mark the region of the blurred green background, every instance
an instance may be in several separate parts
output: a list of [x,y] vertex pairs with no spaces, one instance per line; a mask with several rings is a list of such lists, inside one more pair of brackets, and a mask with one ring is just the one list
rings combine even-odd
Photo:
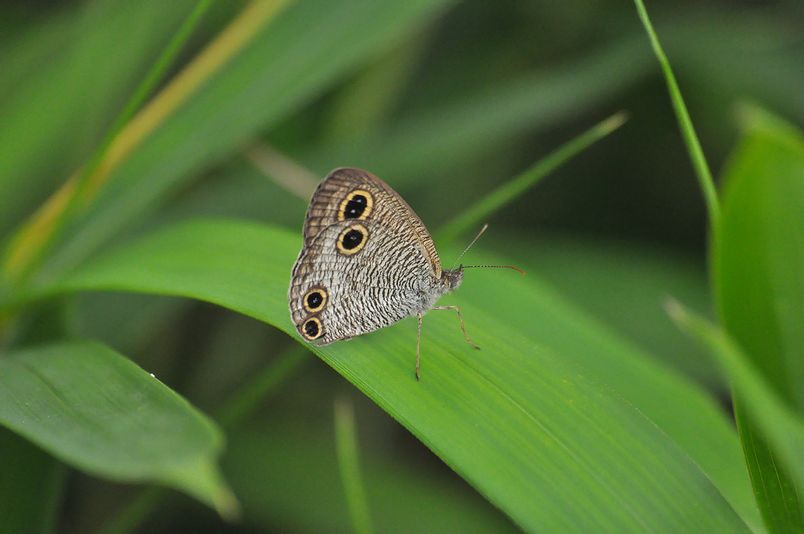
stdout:
[[[162,192],[131,216],[132,224],[88,245],[96,248],[169,221],[205,215],[255,219],[300,229],[306,204],[257,165],[248,147],[270,145],[319,177],[337,166],[366,167],[395,187],[433,230],[568,139],[620,109],[631,117],[621,129],[591,147],[494,217],[481,245],[530,266],[569,300],[657,358],[671,371],[686,375],[726,401],[726,390],[707,355],[673,327],[661,308],[662,298],[671,294],[697,311],[712,314],[705,262],[707,239],[705,208],[662,79],[631,1],[441,2],[418,18],[401,22],[378,10],[310,5],[305,23],[281,32],[272,58],[255,58],[245,76],[229,78],[243,100],[227,100],[226,91],[197,105],[198,124],[214,123],[225,142],[189,146],[182,179],[160,185]],[[223,468],[246,512],[241,526],[227,526],[211,511],[177,494],[146,521],[148,531],[342,531],[351,528],[334,456],[333,400],[346,397],[354,403],[372,519],[379,531],[405,531],[424,524],[433,531],[514,530],[513,525],[413,437],[315,357],[305,356],[250,418],[229,433]],[[0,174],[27,177],[0,191],[0,233],[16,227],[93,154],[118,111],[195,2],[98,0],[53,2],[4,0],[0,5]],[[741,102],[756,102],[797,124],[804,124],[804,4],[792,1],[673,1],[649,6],[716,177],[739,136],[734,112]],[[237,388],[293,343],[284,335],[257,322],[208,305],[164,297],[106,294],[83,296],[73,310],[78,330],[128,355],[207,413],[215,414]],[[117,516],[140,491],[70,472],[59,519],[60,531],[83,532]],[[242,9],[243,2],[216,2],[182,51],[175,74]],[[163,154],[205,132],[186,122],[152,149]],[[333,25],[340,31],[333,47],[316,47]],[[359,35],[387,35],[363,50]],[[262,86],[273,83],[273,93],[259,94]],[[295,82],[283,82],[286,70],[293,73]],[[131,195],[125,188],[108,195]]]

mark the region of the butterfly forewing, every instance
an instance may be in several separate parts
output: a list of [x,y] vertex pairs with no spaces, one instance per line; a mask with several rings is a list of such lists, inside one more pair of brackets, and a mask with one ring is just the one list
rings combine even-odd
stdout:
[[400,195],[381,179],[366,171],[354,168],[340,168],[331,172],[319,185],[312,198],[306,216],[303,231],[306,247],[325,228],[332,224],[352,220],[363,220],[380,223],[391,228],[400,233],[401,238],[412,239],[421,247],[422,253],[430,263],[434,278],[441,277],[441,264],[432,238],[420,219]]

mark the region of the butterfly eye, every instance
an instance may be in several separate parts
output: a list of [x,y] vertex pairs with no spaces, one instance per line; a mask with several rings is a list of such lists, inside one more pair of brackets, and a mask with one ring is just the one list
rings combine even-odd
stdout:
[[345,255],[352,255],[360,251],[364,247],[368,237],[368,230],[363,226],[358,224],[345,228],[338,237],[337,247],[340,252]]
[[358,189],[349,193],[340,204],[338,215],[338,220],[343,221],[349,219],[366,219],[371,212],[373,205],[373,196],[367,191]]
[[327,301],[327,292],[322,288],[313,288],[308,291],[303,298],[303,303],[304,307],[307,311],[312,313],[317,312],[324,308]]
[[319,318],[311,317],[302,324],[301,331],[302,335],[308,340],[312,341],[320,337],[323,333],[323,329]]

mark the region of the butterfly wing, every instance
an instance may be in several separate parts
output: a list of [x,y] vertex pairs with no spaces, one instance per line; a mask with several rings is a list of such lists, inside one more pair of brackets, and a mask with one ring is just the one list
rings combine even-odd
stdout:
[[373,222],[391,226],[407,239],[412,239],[421,250],[428,262],[435,279],[441,278],[442,267],[432,238],[421,220],[399,194],[394,191],[390,186],[368,171],[354,168],[340,168],[332,171],[319,185],[313,196],[307,211],[303,231],[305,247],[311,245],[314,239],[326,228],[333,224],[353,220]]
[[321,228],[303,249],[293,269],[289,297],[290,308],[293,321],[302,336],[309,340],[324,344],[370,332],[391,324],[419,310],[428,308],[434,299],[433,282],[430,260],[422,253],[419,243],[406,232],[375,221],[352,219],[333,223]]
[[389,186],[369,172],[353,168],[341,168],[331,172],[317,188],[308,208],[303,230],[304,246],[294,266],[289,293],[289,304],[293,321],[305,339],[326,343],[359,335],[387,326],[413,313],[429,308],[437,293],[436,288],[442,269],[432,238],[423,223],[403,199]]

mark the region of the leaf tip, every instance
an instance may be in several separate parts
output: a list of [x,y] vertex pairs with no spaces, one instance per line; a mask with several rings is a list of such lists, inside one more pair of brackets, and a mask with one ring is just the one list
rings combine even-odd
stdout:
[[682,304],[673,297],[668,295],[664,297],[663,307],[668,315],[675,324],[680,325],[686,321],[687,313]]
[[621,110],[604,120],[601,124],[602,129],[607,133],[610,133],[618,129],[628,121],[630,117],[630,113],[626,110]]
[[242,517],[242,508],[239,502],[231,490],[227,487],[222,487],[214,499],[214,508],[223,519],[230,523],[237,523]]

